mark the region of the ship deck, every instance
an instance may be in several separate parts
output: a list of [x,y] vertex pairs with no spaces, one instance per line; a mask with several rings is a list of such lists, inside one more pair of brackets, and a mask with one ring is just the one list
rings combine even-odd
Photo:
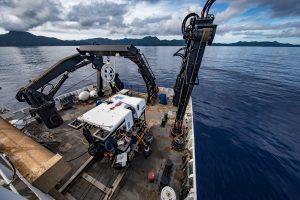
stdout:
[[[168,99],[168,105],[163,105],[156,103],[152,105],[147,105],[146,110],[146,120],[148,129],[154,134],[154,140],[151,146],[152,154],[146,159],[142,152],[137,153],[131,164],[127,169],[117,170],[111,167],[111,162],[105,157],[98,159],[93,159],[93,161],[76,179],[72,184],[63,191],[64,196],[68,199],[109,199],[111,196],[111,199],[159,199],[160,191],[159,186],[160,176],[163,170],[165,159],[169,159],[174,163],[169,186],[173,187],[178,197],[180,193],[180,180],[183,176],[181,168],[182,158],[183,153],[172,150],[171,147],[172,138],[169,133],[176,113],[176,109]],[[88,144],[83,135],[81,129],[77,130],[68,126],[68,124],[82,114],[94,107],[95,107],[95,102],[90,103],[75,105],[70,109],[64,111],[60,111],[61,115],[64,120],[64,124],[58,128],[50,130],[43,125],[33,124],[28,127],[28,130],[32,132],[47,133],[47,136],[59,142],[47,147],[53,152],[62,155],[66,161],[70,163],[72,170],[61,182],[59,186],[63,186],[70,178],[74,177],[74,173],[84,165],[91,157],[87,152]],[[156,175],[155,183],[149,183],[147,179],[147,175],[150,170],[154,171]],[[166,112],[169,118],[165,127],[161,127],[161,120]],[[145,97],[145,95],[140,93],[133,94],[133,96]]]

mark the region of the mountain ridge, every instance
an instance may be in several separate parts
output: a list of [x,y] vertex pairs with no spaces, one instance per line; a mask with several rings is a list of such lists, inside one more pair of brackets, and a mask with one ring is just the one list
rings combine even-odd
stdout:
[[[116,39],[115,40],[107,38],[94,38],[78,40],[61,40],[53,37],[39,36],[33,34],[28,32],[14,31],[8,31],[10,32],[0,35],[0,46],[4,47],[5,46],[74,46],[94,44],[132,44],[136,46],[183,46],[185,41],[176,39],[170,40],[161,40],[154,36],[147,36],[143,38],[139,39],[130,38]],[[249,42],[245,41],[239,41],[235,43],[213,43],[213,46],[250,46],[273,47],[300,47],[300,45],[296,45],[287,43],[280,43],[276,41],[271,42],[265,41],[260,42],[256,41]]]

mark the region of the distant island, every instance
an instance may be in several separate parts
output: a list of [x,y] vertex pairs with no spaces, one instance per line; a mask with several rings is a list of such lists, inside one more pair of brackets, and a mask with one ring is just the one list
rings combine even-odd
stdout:
[[[161,40],[154,36],[149,36],[139,39],[123,38],[125,39],[116,39],[116,40],[105,38],[95,38],[80,40],[61,40],[53,37],[37,36],[28,32],[14,31],[9,31],[8,33],[0,35],[0,46],[74,46],[96,44],[132,44],[138,46],[184,46],[184,40]],[[223,43],[214,43],[213,46],[251,46],[274,47],[300,47],[300,45],[296,45],[285,43],[280,43],[275,41],[273,42],[249,42],[239,41],[239,42],[227,44]]]

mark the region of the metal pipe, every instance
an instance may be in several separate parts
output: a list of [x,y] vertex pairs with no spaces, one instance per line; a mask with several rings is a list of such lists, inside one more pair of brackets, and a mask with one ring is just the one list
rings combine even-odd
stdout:
[[[3,179],[4,180],[6,184],[10,184],[8,185],[11,190],[16,193],[19,194],[15,187],[11,184],[8,183],[12,183],[11,182],[13,178],[10,180],[5,173],[4,169],[3,171],[0,165],[0,174]],[[5,167],[4,164],[3,167]],[[8,168],[7,172],[9,170]],[[1,166],[1,162],[0,164]]]

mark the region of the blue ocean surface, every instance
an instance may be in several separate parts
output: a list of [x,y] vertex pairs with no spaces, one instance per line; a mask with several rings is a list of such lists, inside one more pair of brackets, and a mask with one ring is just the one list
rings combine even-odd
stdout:
[[[247,199],[270,200],[280,199],[285,200],[300,200],[300,48],[241,47],[207,47],[199,75],[200,84],[194,88],[193,95],[194,120],[196,144],[197,190],[198,198],[205,200],[222,199],[243,200]],[[27,106],[26,104],[17,102],[14,97],[19,88],[23,86],[31,79],[35,78],[51,65],[63,57],[76,53],[75,47],[36,47],[30,48],[0,47],[0,106],[5,106],[13,110]],[[141,51],[145,54],[156,76],[158,85],[168,87],[173,87],[182,60],[171,55],[180,47],[140,47]],[[135,65],[126,59],[120,58],[111,58],[122,80],[129,86],[139,90],[143,90],[143,81]],[[72,73],[59,92],[63,93],[90,84],[96,80],[95,71],[89,66]]]

